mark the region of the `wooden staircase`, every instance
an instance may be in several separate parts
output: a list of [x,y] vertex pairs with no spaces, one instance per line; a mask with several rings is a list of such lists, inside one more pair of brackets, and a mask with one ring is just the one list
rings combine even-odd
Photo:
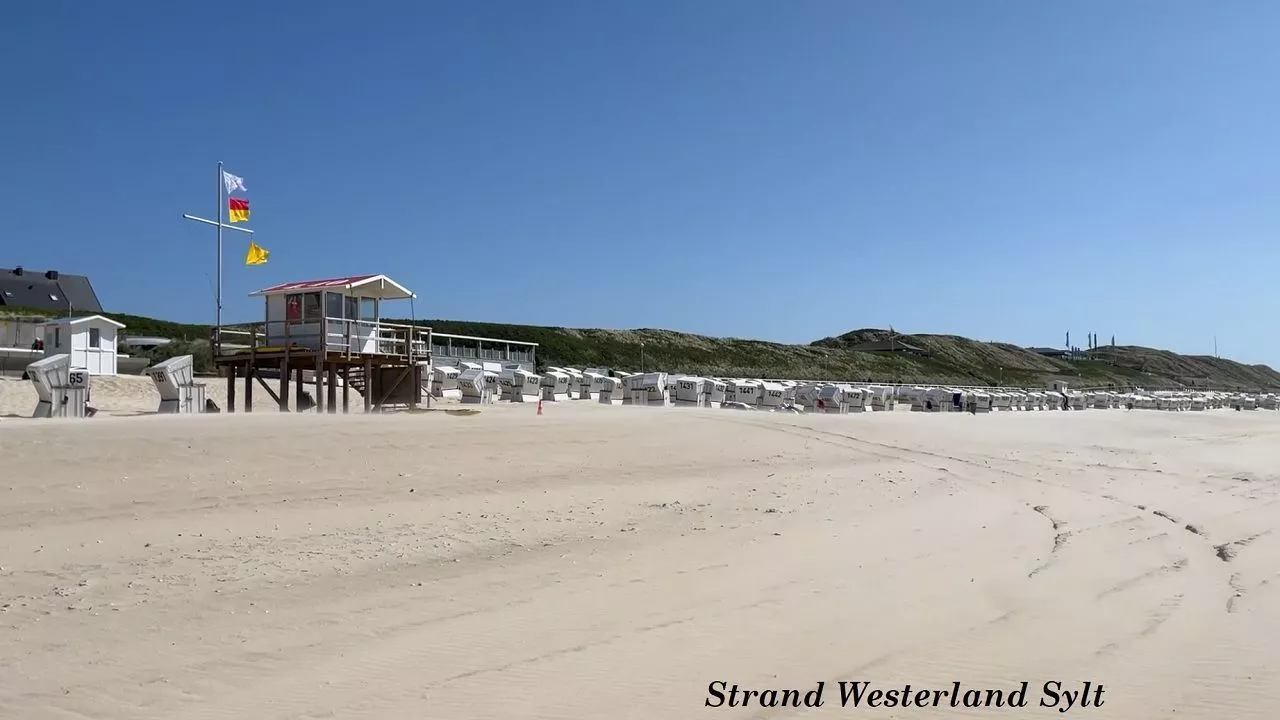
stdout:
[[347,371],[347,382],[352,390],[356,390],[362,397],[366,396],[366,392],[368,385],[368,379],[365,374],[365,369],[363,365],[355,365],[349,367]]
[[[366,396],[370,382],[365,373],[365,367],[361,365],[353,365],[348,368],[347,382],[350,388],[359,393],[362,398]],[[430,375],[425,375],[423,381],[422,394],[424,403],[429,407],[433,404],[434,400],[430,392]],[[381,398],[371,398],[372,402],[377,403]]]

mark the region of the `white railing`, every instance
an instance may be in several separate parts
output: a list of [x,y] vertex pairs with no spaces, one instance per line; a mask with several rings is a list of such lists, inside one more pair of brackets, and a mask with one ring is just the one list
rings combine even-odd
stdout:
[[431,328],[372,320],[360,320],[324,317],[303,322],[289,321],[270,321],[254,324],[247,329],[222,327],[215,343],[223,351],[233,349],[258,349],[272,347],[296,347],[315,351],[340,352],[348,356],[371,354],[398,356],[408,360],[427,359],[431,356],[432,338]]

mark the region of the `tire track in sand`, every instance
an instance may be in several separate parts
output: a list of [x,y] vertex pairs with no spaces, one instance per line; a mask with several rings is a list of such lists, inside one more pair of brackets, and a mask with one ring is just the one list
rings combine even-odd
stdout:
[[[892,461],[909,463],[933,469],[935,465],[929,460],[944,459],[987,472],[993,472],[1066,491],[1095,501],[1101,500],[1140,512],[1078,530],[1064,530],[1066,523],[1054,515],[1048,505],[1025,505],[1049,521],[1055,534],[1050,559],[1027,574],[1033,578],[1058,560],[1057,554],[1073,536],[1085,532],[1103,530],[1128,523],[1138,523],[1148,516],[1146,507],[1128,502],[1108,494],[1091,492],[959,457],[854,438],[840,433],[820,431],[796,426],[785,427],[771,426],[774,430]],[[1182,606],[1184,593],[1180,591],[1147,608],[1145,619],[1133,635],[1118,642],[1111,642],[1093,652],[1094,657],[1113,653],[1136,641],[1151,637],[1173,617]],[[1190,566],[1189,558],[1182,557],[1170,564],[1152,568],[1098,592],[1094,600],[1103,599],[1161,577],[1180,573]],[[1129,546],[1170,537],[1168,532],[1161,532],[1133,541],[1126,541],[1124,545]],[[936,468],[978,487],[986,488],[987,484],[968,478],[947,468]],[[887,663],[893,656],[885,656],[858,667],[854,673]],[[1017,613],[1012,611],[996,621],[1012,619]],[[778,713],[764,713],[752,717],[773,717]],[[1203,537],[1202,533],[1183,526],[1191,533]],[[763,425],[748,421],[743,423],[759,427]],[[973,632],[978,628],[969,628],[965,632]],[[1171,518],[1159,514],[1165,521]]]
[[1055,555],[1066,543],[1073,533],[1062,529],[1067,524],[1053,516],[1047,505],[1037,505],[1032,507],[1032,510],[1042,515],[1050,522],[1055,533],[1049,559],[1040,565],[1028,572],[1027,577],[1032,578],[1052,565],[1056,559]]

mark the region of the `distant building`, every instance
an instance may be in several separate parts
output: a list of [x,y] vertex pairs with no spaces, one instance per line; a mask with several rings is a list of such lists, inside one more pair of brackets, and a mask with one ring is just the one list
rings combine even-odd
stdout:
[[61,313],[65,312],[102,313],[103,308],[88,278],[84,276],[63,274],[56,271],[42,271],[26,269],[20,266],[11,268],[0,268],[0,306],[34,309]]
[[1032,347],[1027,349],[1032,352],[1046,357],[1057,358],[1061,358],[1068,357],[1070,353],[1067,350],[1055,348],[1041,347]]
[[886,340],[862,343],[848,348],[853,351],[864,352],[900,352],[909,354],[925,356],[928,355],[927,351],[917,346],[898,340],[895,339],[891,340]]
[[173,342],[173,339],[155,336],[121,336],[120,345],[132,349],[152,349],[168,345]]

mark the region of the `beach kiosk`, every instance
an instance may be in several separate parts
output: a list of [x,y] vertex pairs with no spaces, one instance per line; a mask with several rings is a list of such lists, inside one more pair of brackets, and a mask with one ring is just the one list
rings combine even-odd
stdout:
[[[349,390],[354,389],[362,395],[366,412],[397,407],[415,408],[431,397],[422,387],[431,367],[431,328],[384,322],[381,317],[388,302],[414,299],[417,295],[384,274],[372,274],[282,283],[249,294],[264,299],[264,322],[245,328],[214,328],[215,364],[227,375],[227,412],[236,412],[236,377],[244,377],[244,412],[252,411],[252,393],[255,382],[267,391],[283,412],[288,410],[289,381],[296,382],[296,408],[310,406],[304,399],[304,373],[314,374],[316,412],[337,412],[337,387],[342,387],[342,412],[349,411]],[[279,393],[265,382],[268,377],[278,379]],[[410,307],[403,307],[397,314],[412,315]]]

